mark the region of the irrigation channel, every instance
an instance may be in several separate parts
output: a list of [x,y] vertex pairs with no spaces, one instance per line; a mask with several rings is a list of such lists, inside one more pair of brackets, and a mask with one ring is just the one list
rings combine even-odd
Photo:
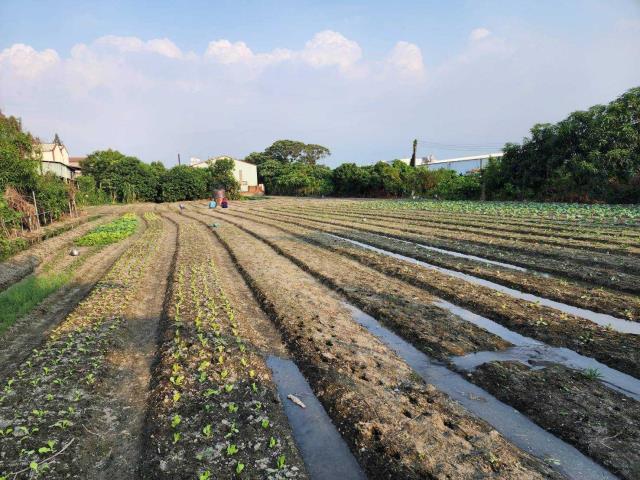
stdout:
[[390,347],[417,372],[424,381],[433,385],[461,404],[470,411],[490,424],[504,436],[520,448],[549,463],[557,470],[568,477],[575,480],[615,479],[616,477],[571,446],[536,425],[519,412],[501,402],[482,389],[463,379],[460,375],[453,372],[444,365],[436,362],[391,331],[381,325],[376,319],[350,304],[344,304],[352,313],[354,320],[372,333]]
[[311,478],[315,480],[332,480],[337,479],[366,480],[366,476],[350,451],[346,443],[337,430],[301,372],[293,361],[270,355],[267,359],[267,364],[273,373],[273,379],[277,386],[280,397],[285,400],[291,392],[295,392],[295,396],[302,400],[305,406],[303,408],[288,400],[284,401],[284,410],[293,432],[295,439]]
[[420,260],[383,249],[338,235],[327,233],[326,235],[357,245],[363,248],[427,268],[479,285],[493,289],[513,297],[547,306],[566,313],[586,319],[604,327],[623,333],[640,334],[640,322],[634,322],[618,318],[613,316],[584,309],[516,290],[493,282],[460,272],[433,265]]

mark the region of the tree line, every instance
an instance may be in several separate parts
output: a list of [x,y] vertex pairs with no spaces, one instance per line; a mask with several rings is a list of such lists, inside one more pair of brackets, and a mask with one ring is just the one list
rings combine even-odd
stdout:
[[500,159],[490,159],[486,168],[461,175],[451,170],[430,170],[424,167],[415,168],[402,162],[379,162],[374,165],[359,166],[354,163],[344,163],[333,170],[317,163],[331,153],[326,147],[288,140],[278,141],[264,151],[251,153],[244,160],[258,165],[259,178],[265,185],[267,193],[290,195],[328,195],[374,197],[399,197],[413,195],[430,198],[453,199],[480,199],[484,192],[487,199],[617,203],[640,203],[640,86],[629,90],[607,105],[596,105],[585,111],[575,111],[556,124],[536,124],[521,144],[509,143],[504,146],[504,156]]

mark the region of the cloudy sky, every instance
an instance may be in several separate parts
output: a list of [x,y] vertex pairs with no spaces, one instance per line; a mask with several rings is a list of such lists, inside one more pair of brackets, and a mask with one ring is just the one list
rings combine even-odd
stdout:
[[241,158],[283,137],[326,145],[334,153],[326,163],[333,166],[348,161],[365,164],[409,155],[412,138],[419,138],[419,154],[445,158],[490,151],[507,141],[519,141],[534,123],[557,121],[572,111],[609,101],[640,82],[640,0],[372,1],[135,1],[57,1],[1,0],[0,9],[0,111],[22,118],[24,126],[45,141],[58,132],[73,156],[111,147],[148,161],[160,160],[171,167],[178,157],[230,154]]

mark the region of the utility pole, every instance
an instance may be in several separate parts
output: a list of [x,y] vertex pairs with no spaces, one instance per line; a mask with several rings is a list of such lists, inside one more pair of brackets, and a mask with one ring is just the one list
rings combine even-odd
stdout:
[[181,165],[181,160],[179,152],[177,156],[178,158],[178,165]]
[[417,143],[417,139],[414,139],[413,142],[413,149],[412,156],[410,161],[410,165],[411,167],[415,167],[416,165],[416,157]]

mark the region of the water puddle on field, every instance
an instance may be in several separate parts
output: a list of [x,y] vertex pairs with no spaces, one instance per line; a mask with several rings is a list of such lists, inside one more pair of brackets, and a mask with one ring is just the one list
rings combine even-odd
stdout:
[[445,254],[455,257],[473,260],[487,264],[497,265],[502,267],[519,271],[533,273],[529,269],[522,267],[498,261],[492,260],[477,256],[440,248],[396,238],[387,236],[385,235],[375,234],[383,238],[413,245],[427,250]]
[[433,304],[449,311],[460,318],[476,325],[492,333],[513,344],[515,346],[502,351],[484,351],[451,358],[450,361],[458,368],[462,370],[472,370],[482,364],[493,361],[517,361],[533,368],[543,368],[550,364],[559,364],[571,369],[577,370],[596,369],[600,376],[600,381],[608,387],[640,401],[640,380],[603,364],[593,358],[584,356],[572,350],[562,347],[552,347],[534,339],[518,334],[491,320],[440,299]]
[[600,325],[622,333],[640,334],[640,322],[634,322],[622,319],[606,314],[595,312],[519,291],[496,283],[467,274],[437,266],[403,255],[392,252],[344,237],[332,234],[326,235],[340,239],[378,253],[398,259],[457,278],[501,292],[513,297],[552,308],[579,317],[586,319]]
[[375,319],[346,302],[344,306],[351,311],[354,320],[365,328],[398,354],[426,382],[431,384],[454,400],[458,402],[468,410],[491,425],[507,439],[523,450],[546,462],[552,467],[569,478],[578,480],[615,479],[616,477],[578,451],[578,450],[539,427],[522,414],[466,380],[460,375],[450,370],[442,364],[438,363],[383,326]]
[[[270,355],[267,359],[267,364],[273,373],[273,379],[276,384],[285,412],[293,431],[296,444],[300,450],[305,464],[312,480],[329,480],[342,479],[367,480],[366,476],[319,401],[315,396],[306,380],[293,361]],[[295,395],[305,404],[306,408],[301,408],[286,397],[291,394]]]

